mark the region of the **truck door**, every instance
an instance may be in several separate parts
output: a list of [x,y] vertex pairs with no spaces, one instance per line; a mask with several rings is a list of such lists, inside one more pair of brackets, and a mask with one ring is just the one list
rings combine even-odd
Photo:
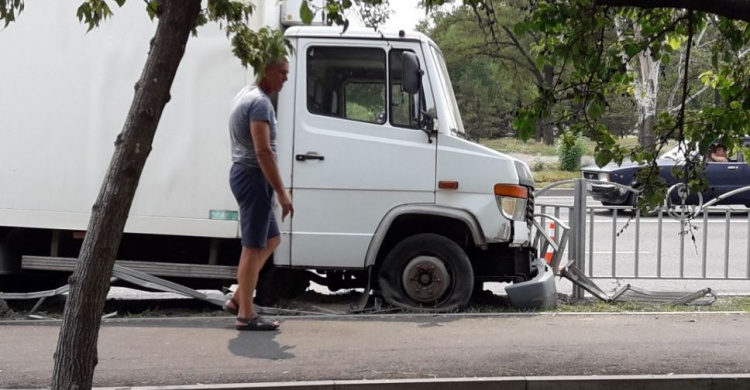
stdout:
[[401,55],[405,49],[416,53],[424,65],[424,59],[417,43],[355,40],[329,40],[300,39],[296,57],[298,73],[297,78],[292,190],[295,214],[291,222],[291,257],[293,266],[346,268],[361,269],[364,265],[365,254],[378,224],[389,210],[403,204],[431,204],[435,202],[436,141],[429,143],[427,135],[416,126],[418,100],[423,99],[427,108],[434,104],[425,75],[426,92],[414,99],[400,91]]

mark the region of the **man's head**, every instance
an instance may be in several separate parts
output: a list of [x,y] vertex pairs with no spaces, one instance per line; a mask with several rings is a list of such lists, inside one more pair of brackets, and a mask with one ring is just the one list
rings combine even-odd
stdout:
[[728,154],[724,145],[719,144],[719,145],[716,146],[716,154],[721,156],[725,156]]
[[257,84],[265,93],[270,94],[280,91],[287,80],[287,78],[289,71],[289,65],[287,59],[282,59],[272,63],[267,66],[264,71],[264,75],[257,80]]

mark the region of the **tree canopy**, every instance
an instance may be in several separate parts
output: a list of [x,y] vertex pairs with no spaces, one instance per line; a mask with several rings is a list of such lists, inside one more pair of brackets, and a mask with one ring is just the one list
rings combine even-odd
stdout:
[[[698,145],[699,153],[704,154],[712,142],[720,140],[731,148],[739,147],[750,126],[750,29],[750,0],[730,0],[710,2],[685,0],[661,1],[619,0],[531,0],[525,8],[526,16],[514,25],[512,31],[518,35],[528,34],[535,37],[530,49],[536,56],[536,67],[539,71],[548,65],[561,70],[550,88],[541,88],[535,101],[515,111],[515,127],[523,139],[535,135],[537,120],[552,115],[551,121],[566,134],[565,140],[571,140],[578,136],[586,136],[597,142],[596,163],[601,166],[611,161],[620,163],[626,158],[651,166],[639,174],[639,182],[647,191],[648,204],[654,205],[662,200],[666,187],[656,173],[655,159],[668,140],[677,140],[687,156]],[[670,94],[673,109],[661,111],[655,119],[652,144],[629,148],[619,146],[607,121],[603,120],[621,96],[630,95],[640,97],[634,87],[638,76],[633,70],[639,55],[645,55],[666,66],[675,61],[681,74],[673,78],[677,85]],[[464,0],[462,4],[471,9],[488,42],[499,43],[507,27],[497,22],[497,14],[508,12],[492,1]],[[692,70],[696,61],[697,40],[707,28],[711,29],[715,42],[710,48],[711,69],[696,75]],[[694,190],[704,186],[701,162],[689,159],[683,170],[677,172]],[[712,104],[695,104],[696,92],[705,87],[714,91],[716,98]],[[442,0],[425,0],[427,8],[451,2]],[[513,2],[502,2],[503,7]]]

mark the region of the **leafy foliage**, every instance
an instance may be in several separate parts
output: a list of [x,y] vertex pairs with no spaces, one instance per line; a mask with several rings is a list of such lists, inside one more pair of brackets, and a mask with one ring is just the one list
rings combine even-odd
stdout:
[[[493,138],[509,135],[512,131],[512,114],[518,107],[529,104],[537,97],[537,79],[529,68],[533,66],[512,43],[508,44],[497,42],[493,44],[488,43],[470,8],[465,5],[449,12],[440,10],[433,12],[431,23],[423,23],[418,29],[430,36],[439,46],[444,55],[466,131],[473,138]],[[499,21],[510,26],[519,18],[520,9],[510,8]],[[503,36],[503,40],[511,41]]]
[[24,0],[0,0],[0,20],[4,21],[4,26],[6,27],[12,22],[16,20],[16,16],[21,13],[25,9]]
[[582,140],[577,137],[568,135],[564,137],[559,144],[558,149],[558,154],[559,168],[564,171],[578,171],[581,166],[581,160],[585,152],[585,147]]
[[[663,146],[675,139],[688,154],[688,145],[699,144],[699,153],[704,154],[712,141],[721,139],[731,147],[735,147],[750,129],[750,62],[748,52],[750,45],[750,26],[739,14],[735,20],[694,9],[622,7],[628,1],[617,1],[618,7],[601,5],[605,0],[529,1],[528,15],[513,27],[516,34],[532,34],[539,39],[532,48],[538,56],[535,62],[538,70],[547,65],[567,67],[567,71],[557,78],[552,88],[543,90],[532,104],[522,107],[516,115],[514,125],[523,139],[536,132],[536,119],[551,114],[555,125],[573,136],[586,136],[596,142],[596,162],[600,165],[613,161],[620,164],[626,157],[647,167],[639,180],[646,190],[648,203],[654,205],[660,201],[658,195],[664,192],[664,183],[659,181],[654,161]],[[610,121],[604,120],[620,98],[633,94],[634,75],[628,68],[643,53],[667,66],[677,63],[682,75],[673,78],[672,96],[679,96],[679,103],[672,109],[658,113],[654,127],[655,145],[623,147],[616,142]],[[696,37],[708,27],[712,30],[714,43],[710,49],[712,70],[701,72],[699,80],[691,70],[697,54]],[[473,9],[477,20],[491,35],[496,28],[488,14],[493,2],[480,0],[462,0],[463,4]],[[680,174],[683,181],[696,190],[706,185],[701,178],[703,167],[700,162],[689,160]],[[713,102],[692,100],[693,89],[706,86],[718,98]],[[443,4],[449,0],[426,1],[431,6]],[[617,21],[625,21],[625,27],[618,30]],[[693,2],[691,6],[702,7],[702,2]],[[561,100],[571,102],[560,107]],[[641,30],[636,33],[636,24]]]

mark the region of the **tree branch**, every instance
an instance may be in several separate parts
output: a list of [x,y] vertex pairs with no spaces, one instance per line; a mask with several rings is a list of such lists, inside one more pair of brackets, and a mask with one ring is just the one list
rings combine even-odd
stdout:
[[[682,79],[685,75],[685,72],[683,72],[684,56],[680,56],[680,59],[678,69],[678,78],[674,85],[672,90],[669,96],[667,106],[668,111],[672,113],[680,109],[681,106],[675,107],[673,103],[677,93],[679,90],[682,83]],[[705,35],[708,28],[708,23],[703,29],[695,41],[695,47],[701,47],[701,42]],[[686,103],[692,100],[696,97],[704,92],[705,88],[700,91],[687,100]]]
[[518,50],[526,60],[529,64],[529,68],[533,75],[538,79],[539,85],[543,85],[544,81],[544,78],[540,71],[537,69],[536,64],[533,59],[523,47],[513,32],[506,26],[502,26],[502,28],[511,39]]
[[746,22],[750,22],[750,0],[713,0],[709,1],[705,0],[595,0],[595,5],[622,7],[634,7],[647,9],[662,8],[669,8],[686,9],[713,14],[736,20],[742,20]]
[[679,106],[668,109],[670,113],[674,113],[680,111],[683,107],[684,105],[689,103],[710,88],[710,85],[705,85],[703,88],[688,98],[684,100],[684,102],[679,105]]
[[685,63],[686,65],[683,78],[683,97],[682,95],[683,102],[680,108],[677,124],[679,128],[680,136],[679,138],[681,142],[684,138],[684,133],[685,111],[688,95],[688,75],[692,45],[694,36],[693,26],[692,9],[687,12],[689,17],[688,28],[688,38],[685,57]]

